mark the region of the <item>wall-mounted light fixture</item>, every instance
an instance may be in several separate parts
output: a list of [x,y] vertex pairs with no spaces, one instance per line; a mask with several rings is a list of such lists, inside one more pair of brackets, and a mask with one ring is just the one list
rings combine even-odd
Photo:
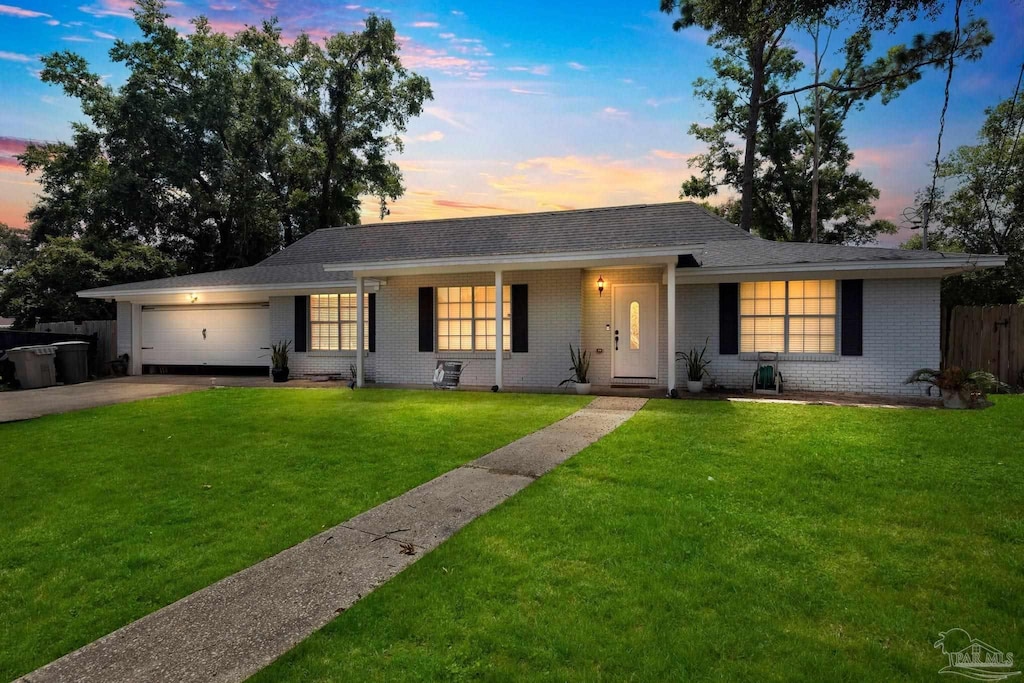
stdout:
[[198,295],[194,293],[192,293],[188,295],[188,299],[189,303],[196,303],[198,300]]
[[602,276],[599,276],[597,283],[597,288],[599,293],[599,297],[603,295],[604,287],[605,283]]

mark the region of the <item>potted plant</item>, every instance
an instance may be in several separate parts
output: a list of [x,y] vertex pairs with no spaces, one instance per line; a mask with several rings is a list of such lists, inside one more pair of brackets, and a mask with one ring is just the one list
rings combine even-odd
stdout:
[[574,374],[571,377],[560,382],[559,386],[571,383],[575,385],[576,393],[581,395],[590,393],[591,387],[589,373],[590,359],[587,351],[573,348],[571,344],[569,345],[572,364],[571,372]]
[[277,383],[286,382],[289,377],[289,373],[288,360],[290,341],[283,341],[271,346],[272,373],[273,382]]
[[957,366],[952,366],[939,370],[925,368],[917,370],[908,377],[904,384],[917,383],[928,383],[927,393],[931,396],[932,388],[939,389],[945,408],[960,409],[984,406],[987,393],[1006,386],[990,373],[982,371],[969,371]]
[[677,361],[681,360],[686,362],[687,370],[687,389],[689,393],[700,393],[703,388],[703,377],[708,374],[707,369],[710,365],[710,360],[706,360],[705,356],[707,349],[707,345],[709,338],[706,338],[704,347],[698,352],[696,347],[691,348],[690,352],[677,352]]

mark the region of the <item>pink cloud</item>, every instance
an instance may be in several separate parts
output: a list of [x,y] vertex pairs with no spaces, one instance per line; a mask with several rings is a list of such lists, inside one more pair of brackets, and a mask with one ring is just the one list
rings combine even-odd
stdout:
[[501,206],[475,203],[444,199],[436,199],[432,202],[434,206],[472,211],[483,210],[494,211],[504,213],[519,213],[517,209]]
[[609,106],[603,108],[599,113],[601,117],[612,119],[621,120],[629,117],[629,112],[627,111],[618,109],[614,107]]
[[84,5],[79,7],[79,10],[87,14],[98,17],[104,17],[113,16],[129,18],[133,17],[133,10],[135,6],[134,0],[100,0],[100,2],[92,5]]
[[0,15],[12,16],[20,18],[32,18],[49,17],[52,15],[45,13],[26,9],[14,6],[4,4],[0,4]]
[[411,26],[415,28],[435,28],[439,27],[439,23],[432,21],[418,21],[412,23]]
[[530,95],[545,96],[549,94],[545,92],[515,87],[509,89],[509,92],[516,94]]
[[406,36],[398,36],[401,47],[400,58],[404,66],[411,69],[423,69],[439,71],[449,76],[462,77],[473,79],[481,78],[493,69],[485,60],[462,56],[451,55],[444,49],[432,48],[415,42]]
[[652,156],[662,159],[671,160],[683,160],[688,159],[690,155],[673,151],[660,149],[655,149],[651,151]]
[[415,138],[417,141],[428,142],[437,142],[443,140],[445,136],[443,132],[439,131],[432,131],[422,135],[420,135]]

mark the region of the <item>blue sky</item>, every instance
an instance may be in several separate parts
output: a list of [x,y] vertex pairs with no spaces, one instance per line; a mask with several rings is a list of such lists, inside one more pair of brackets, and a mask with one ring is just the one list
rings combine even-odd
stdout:
[[[402,39],[404,64],[431,79],[435,95],[424,115],[410,124],[405,152],[398,160],[406,177],[407,195],[393,205],[392,220],[665,201],[676,199],[680,182],[690,175],[686,159],[702,149],[686,132],[693,121],[706,121],[708,110],[692,97],[692,80],[709,74],[707,63],[713,53],[700,30],[671,31],[671,18],[656,11],[658,2],[595,1],[583,4],[523,0],[515,4],[465,1],[335,2],[324,0],[183,0],[167,5],[177,25],[186,31],[188,17],[207,14],[216,28],[229,32],[277,15],[288,37],[305,30],[315,37],[357,29],[369,10],[391,19]],[[114,38],[130,39],[138,35],[130,16],[131,0],[78,0],[74,2],[0,1],[0,221],[21,227],[37,186],[16,167],[11,157],[27,139],[58,140],[69,136],[69,122],[83,118],[76,103],[37,79],[38,56],[57,50],[74,50],[116,86],[124,73],[106,57]],[[929,182],[944,75],[933,71],[887,107],[875,102],[852,114],[846,126],[856,165],[882,190],[877,215],[894,219],[911,202],[914,191]],[[945,148],[972,142],[987,107],[1011,95],[1024,52],[1024,1],[1002,0],[978,4],[973,11],[988,19],[997,39],[978,64],[965,65],[955,73]],[[921,21],[876,37],[876,50],[952,23],[949,11],[935,22]],[[794,33],[792,43],[806,55],[810,38]]]

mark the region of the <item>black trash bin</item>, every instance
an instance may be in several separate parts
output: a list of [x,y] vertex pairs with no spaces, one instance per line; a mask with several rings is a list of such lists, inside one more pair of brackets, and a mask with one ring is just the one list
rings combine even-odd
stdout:
[[89,343],[84,341],[66,341],[52,344],[57,350],[55,361],[56,369],[63,384],[74,384],[85,382],[88,378],[88,361]]

